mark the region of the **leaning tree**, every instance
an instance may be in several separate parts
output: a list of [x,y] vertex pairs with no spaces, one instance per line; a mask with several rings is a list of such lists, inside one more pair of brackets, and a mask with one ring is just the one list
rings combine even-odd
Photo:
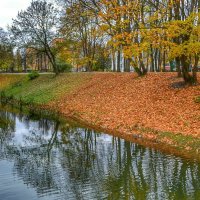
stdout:
[[49,60],[52,66],[55,73],[58,74],[58,68],[56,64],[55,53],[53,49],[53,42],[58,36],[57,30],[58,22],[58,12],[56,8],[52,4],[45,1],[38,0],[34,0],[29,7],[25,10],[18,13],[16,19],[13,19],[13,23],[10,29],[14,40],[18,46],[25,48],[31,48],[37,51],[41,51],[45,53]]

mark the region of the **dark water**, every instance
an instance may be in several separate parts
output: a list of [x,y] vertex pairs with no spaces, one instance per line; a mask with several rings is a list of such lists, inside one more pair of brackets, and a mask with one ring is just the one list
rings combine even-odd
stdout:
[[187,199],[200,199],[200,164],[186,160],[180,158],[172,155],[166,155],[156,150],[149,148],[145,148],[139,145],[114,137],[88,129],[79,127],[78,125],[67,122],[63,123],[43,118],[35,119],[29,116],[21,114],[15,114],[0,110],[0,200],[9,200],[56,199],[83,199],[87,200],[98,199],[136,199],[140,200],[147,199],[178,199],[182,200]]

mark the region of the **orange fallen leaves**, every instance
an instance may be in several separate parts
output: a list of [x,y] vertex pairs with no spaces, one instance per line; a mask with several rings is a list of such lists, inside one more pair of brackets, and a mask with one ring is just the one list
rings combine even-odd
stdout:
[[[165,131],[177,133],[190,134],[194,135],[196,137],[200,137],[200,103],[195,103],[194,99],[196,96],[200,96],[200,86],[184,87],[171,87],[182,80],[183,79],[176,78],[176,73],[149,73],[146,77],[138,78],[134,73],[95,73],[92,79],[77,90],[71,94],[67,95],[55,103],[60,112],[67,115],[75,113],[79,113],[80,117],[89,123],[111,130],[118,130],[125,134],[130,134],[130,131],[135,132],[129,127],[141,127],[148,128],[160,131]],[[198,74],[199,80],[200,78],[200,74]]]

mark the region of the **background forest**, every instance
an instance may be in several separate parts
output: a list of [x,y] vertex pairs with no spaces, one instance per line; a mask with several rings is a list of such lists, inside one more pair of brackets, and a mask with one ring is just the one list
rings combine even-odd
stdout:
[[200,40],[200,16],[199,12],[200,4],[200,0],[91,0],[76,0],[36,1],[34,0],[26,10],[20,11],[7,30],[0,29],[0,71],[18,72],[30,70],[49,71],[53,70],[56,73],[67,71],[107,71],[126,72],[135,71],[139,76],[144,75],[148,72],[155,72],[176,71],[178,75],[183,77],[185,83],[192,84],[197,82],[197,71],[199,70]]

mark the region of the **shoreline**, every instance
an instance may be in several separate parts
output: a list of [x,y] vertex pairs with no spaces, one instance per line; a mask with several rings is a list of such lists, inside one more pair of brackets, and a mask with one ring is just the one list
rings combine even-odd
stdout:
[[[65,109],[61,106],[60,99],[57,101],[42,104],[40,103],[31,102],[30,105],[23,105],[27,103],[21,99],[20,101],[13,97],[9,100],[9,95],[2,97],[1,96],[1,100],[7,100],[7,103],[10,103],[14,105],[18,105],[24,107],[24,106],[37,112],[37,110],[54,113],[56,115],[58,115],[67,119],[71,119],[76,121],[82,125],[92,129],[112,135],[142,145],[160,150],[167,153],[178,155],[188,158],[200,159],[200,154],[199,156],[200,148],[200,137],[197,135],[190,135],[179,133],[164,131],[158,131],[158,130],[141,126],[135,125],[126,129],[121,130],[120,127],[111,128],[100,121],[96,120],[99,116],[94,113],[93,118],[89,117],[83,113],[81,108],[79,113],[76,109],[70,108],[69,105],[64,105]],[[79,91],[81,87],[79,89],[75,89],[69,96],[73,96],[75,92]],[[88,87],[88,84],[85,84],[84,87]],[[90,79],[89,82],[90,85]]]
[[[11,107],[16,109],[16,112],[21,111],[26,114],[30,112],[37,115],[42,116],[49,117],[50,119],[62,121],[64,122],[69,121],[77,123],[86,128],[92,129],[100,133],[108,134],[109,135],[123,139],[130,142],[139,144],[140,145],[148,148],[152,148],[156,150],[160,151],[166,154],[178,156],[179,157],[185,159],[189,161],[200,161],[200,158],[199,151],[196,151],[196,149],[185,149],[185,146],[168,144],[169,143],[164,142],[161,140],[141,136],[141,134],[130,134],[125,132],[123,133],[115,130],[109,129],[107,129],[89,122],[79,117],[75,114],[66,115],[59,111],[60,110],[53,109],[47,105],[38,105],[34,104],[30,107],[29,105],[22,105],[22,107],[21,108],[19,104],[20,103],[15,100],[2,105],[5,106],[6,110]],[[149,132],[150,136],[153,133]],[[184,135],[180,135],[184,138],[185,140]],[[200,146],[200,139],[198,143]]]

